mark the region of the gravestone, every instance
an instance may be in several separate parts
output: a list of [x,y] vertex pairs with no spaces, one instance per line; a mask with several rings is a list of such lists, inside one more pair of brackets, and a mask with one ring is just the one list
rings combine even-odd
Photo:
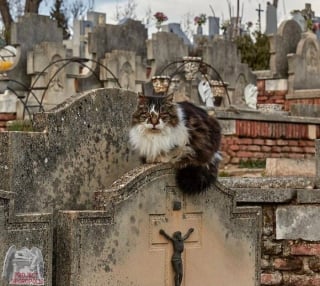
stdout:
[[209,32],[209,36],[218,36],[220,33],[220,19],[217,17],[209,16],[208,18]]
[[275,34],[277,31],[277,7],[269,2],[267,2],[266,19],[266,30],[265,34]]
[[157,75],[166,65],[172,62],[179,60],[183,57],[188,55],[188,45],[185,44],[182,38],[172,33],[160,32],[152,34],[152,38],[147,40],[147,58],[151,63],[152,72],[154,73],[149,76]]
[[[291,54],[288,58],[289,66],[289,76],[288,80],[289,84],[289,90],[288,97],[293,98],[297,95],[301,95],[306,96],[311,94],[311,93],[315,94],[315,90],[319,90],[320,88],[320,84],[318,80],[320,73],[320,62],[319,58],[320,54],[320,46],[316,36],[312,32],[308,32],[303,34],[303,38],[299,42],[295,54]],[[311,92],[307,92],[308,89]],[[319,97],[319,91],[317,93]]]
[[136,91],[142,91],[138,88],[141,88],[141,83],[147,81],[146,74],[146,67],[141,57],[136,55],[136,53],[131,51],[118,50],[114,50],[110,53],[106,53],[105,56],[101,61],[102,64],[110,70],[100,68],[100,78],[104,83],[104,87],[113,87],[117,86],[115,82],[116,77],[122,88],[131,90]]
[[302,32],[301,28],[297,22],[293,20],[288,20],[282,22],[279,27],[276,35],[269,36],[270,48],[270,70],[274,76],[283,77],[288,77],[288,62],[287,55],[291,53],[295,53],[298,44],[301,38],[301,32]]
[[[58,27],[56,21],[53,20],[46,16],[31,14],[27,13],[21,17],[19,17],[17,22],[13,22],[11,29],[10,39],[11,45],[19,45],[21,55],[19,61],[13,70],[8,73],[9,78],[15,79],[22,83],[28,87],[30,82],[30,76],[27,75],[27,53],[33,49],[35,45],[45,41],[50,42],[62,43],[63,37],[62,29]],[[21,90],[21,85],[16,85],[14,89]]]
[[[198,196],[186,196],[176,187],[174,171],[169,165],[145,165],[131,171],[114,183],[110,189],[99,191],[95,194],[97,205],[97,211],[61,211],[57,234],[59,250],[57,258],[58,284],[83,286],[122,285],[148,286],[153,285],[180,285],[174,283],[175,275],[182,273],[173,269],[171,262],[182,262],[183,268],[182,285],[187,286],[196,285],[259,286],[261,213],[259,208],[251,207],[236,207],[233,192],[219,185]],[[184,237],[184,249],[179,260],[178,250],[170,240],[175,238],[179,231]],[[161,229],[169,236],[166,237],[160,234]],[[174,253],[177,260],[173,259]]]
[[46,213],[26,214],[15,214],[14,209],[14,193],[0,190],[0,281],[0,286],[17,285],[41,285],[52,286],[52,215]]
[[161,26],[161,30],[164,32],[173,33],[183,39],[184,43],[185,44],[191,46],[192,44],[188,37],[186,35],[181,28],[181,24],[179,23],[169,23],[169,24]]
[[0,186],[7,191],[14,192],[19,199],[15,201],[15,211],[20,212],[52,212],[58,209],[88,209],[92,204],[92,190],[103,188],[107,187],[122,174],[139,165],[139,159],[129,150],[128,131],[132,114],[136,106],[136,93],[118,89],[99,89],[71,97],[51,111],[35,114],[33,132],[0,132],[1,151],[0,156],[0,167],[2,171],[0,178]]
[[[74,83],[74,79],[69,76],[72,72],[73,65],[68,62],[67,55],[67,51],[65,47],[62,43],[50,42],[43,42],[34,46],[33,50],[28,53],[27,68],[27,74],[31,76],[31,86],[35,88],[30,90],[34,96],[29,95],[29,99],[27,103],[28,106],[33,106],[37,107],[39,101],[43,103],[44,110],[48,110],[65,101],[70,95],[75,93]],[[38,107],[35,111],[39,111]]]

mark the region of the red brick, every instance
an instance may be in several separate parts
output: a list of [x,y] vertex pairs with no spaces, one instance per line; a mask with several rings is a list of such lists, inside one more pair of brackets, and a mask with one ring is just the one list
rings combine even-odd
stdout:
[[282,151],[281,147],[277,146],[272,146],[271,149],[272,152],[279,153]]
[[253,155],[254,158],[266,158],[266,154],[261,152],[254,152]]
[[290,148],[292,147],[284,146],[282,147],[281,148],[281,152],[290,152],[291,149]]
[[303,243],[305,244],[294,244],[290,246],[290,253],[293,255],[305,255],[303,256],[312,255],[320,255],[320,245],[319,243],[315,243],[311,244]]
[[286,90],[277,90],[276,92],[275,90],[275,95],[278,97],[283,97],[283,99],[286,95],[288,91]]
[[276,142],[276,144],[280,146],[284,146],[288,145],[288,141],[280,139],[277,139]]
[[282,274],[280,272],[277,272],[273,273],[262,273],[261,276],[261,285],[280,285],[282,282]]
[[311,141],[305,141],[306,145],[309,146],[310,146],[314,147],[315,145],[315,141],[313,140]]
[[268,155],[270,156],[268,157],[275,158],[280,158],[281,157],[281,153],[272,153]]
[[315,154],[315,147],[303,147],[304,152],[309,153]]
[[270,146],[272,146],[276,145],[276,140],[267,139],[266,141],[265,139],[265,145]]
[[298,141],[296,141],[290,140],[289,142],[288,140],[288,145],[291,146],[298,146],[299,145]]
[[296,153],[303,153],[304,152],[304,148],[300,147],[294,147],[296,146],[290,148],[291,150],[291,152]]
[[232,145],[228,146],[229,149],[233,151],[238,151],[240,149],[239,146],[240,145]]
[[239,138],[238,141],[239,144],[250,145],[252,144],[253,140],[254,139],[248,138]]
[[264,145],[265,143],[266,142],[262,139],[253,139],[253,144],[256,145]]
[[4,121],[15,120],[16,118],[16,113],[0,113],[0,120]]
[[291,271],[301,270],[303,266],[303,263],[301,259],[299,258],[276,258],[273,263],[273,265],[276,270],[280,270]]
[[254,151],[258,152],[261,151],[261,147],[256,145],[253,145],[249,146],[245,146],[248,148],[245,150],[250,151]]
[[287,156],[288,158],[299,159],[303,159],[305,157],[304,154],[293,153],[289,153]]
[[265,80],[263,79],[259,79],[259,81],[258,79],[256,83],[257,85],[257,90],[260,91],[265,91]]
[[0,121],[0,127],[6,127],[7,121]]
[[253,153],[251,152],[244,151],[240,151],[236,153],[237,157],[242,158],[249,158],[253,157]]
[[313,276],[301,275],[291,274],[285,273],[287,274],[283,275],[283,279],[284,285],[297,286],[320,286],[320,277],[318,276]]
[[266,152],[270,152],[271,151],[271,147],[269,146],[261,146],[261,151]]

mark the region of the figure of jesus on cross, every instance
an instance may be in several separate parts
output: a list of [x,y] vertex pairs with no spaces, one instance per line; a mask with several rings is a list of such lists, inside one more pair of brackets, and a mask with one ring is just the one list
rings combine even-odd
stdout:
[[172,237],[171,237],[162,229],[158,232],[162,235],[167,239],[171,241],[173,245],[173,252],[174,250],[171,260],[172,264],[175,274],[175,286],[180,286],[182,282],[183,274],[183,267],[181,255],[184,249],[184,241],[189,238],[189,237],[194,230],[193,228],[190,228],[184,236],[182,236],[181,232],[177,231],[173,233]]

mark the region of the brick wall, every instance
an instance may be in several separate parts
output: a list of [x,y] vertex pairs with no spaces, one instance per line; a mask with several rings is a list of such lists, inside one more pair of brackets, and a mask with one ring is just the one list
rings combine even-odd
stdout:
[[275,236],[275,212],[276,206],[265,206],[263,209],[263,222],[262,249],[261,272],[261,286],[273,285],[276,286],[320,286],[320,241],[313,242],[299,239],[300,240],[277,240]]
[[6,130],[7,122],[12,120],[16,120],[16,113],[0,113],[0,132]]
[[231,135],[223,135],[221,149],[224,156],[224,164],[239,164],[240,161],[255,160],[263,160],[267,158],[313,158],[315,153],[315,147],[314,138],[320,138],[320,125],[311,125],[307,123],[272,122],[251,120],[247,120],[235,119],[235,132]]

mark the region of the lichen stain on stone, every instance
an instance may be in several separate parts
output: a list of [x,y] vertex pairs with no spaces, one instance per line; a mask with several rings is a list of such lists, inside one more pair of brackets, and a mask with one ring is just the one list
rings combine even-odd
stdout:
[[132,232],[138,236],[140,233],[139,229],[135,226],[132,226],[131,229]]

